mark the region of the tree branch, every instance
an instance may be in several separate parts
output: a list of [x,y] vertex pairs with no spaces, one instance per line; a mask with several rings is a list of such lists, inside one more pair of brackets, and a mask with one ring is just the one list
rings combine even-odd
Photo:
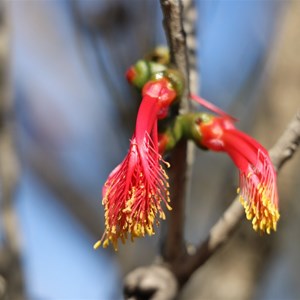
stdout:
[[279,138],[277,142],[269,152],[271,159],[276,170],[279,170],[286,161],[292,158],[300,143],[300,111],[298,111],[296,115],[292,121],[291,121],[283,135]]
[[177,281],[173,274],[169,269],[169,268],[163,265],[153,265],[146,267],[141,267],[136,269],[125,278],[124,289],[124,294],[126,299],[131,300],[142,300],[146,299],[157,300],[164,300],[173,299],[177,296],[178,285]]
[[[170,176],[172,206],[173,210],[168,219],[168,229],[162,255],[166,261],[170,262],[178,260],[185,252],[183,229],[184,227],[185,203],[185,199],[187,188],[187,178],[190,173],[187,160],[187,141],[181,141],[174,150],[170,158],[171,167]],[[185,113],[189,111],[190,105],[188,100],[189,92],[189,65],[188,61],[186,39],[183,24],[183,7],[180,0],[160,0],[162,10],[164,17],[163,22],[170,50],[171,58],[171,63],[182,73],[185,80],[185,88],[180,102],[179,113]]]

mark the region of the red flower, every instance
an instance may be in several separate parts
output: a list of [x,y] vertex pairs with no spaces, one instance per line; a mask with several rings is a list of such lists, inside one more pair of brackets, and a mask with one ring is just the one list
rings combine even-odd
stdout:
[[245,209],[247,219],[252,221],[253,227],[255,231],[266,232],[270,234],[271,230],[276,231],[277,222],[280,216],[278,210],[278,198],[276,182],[276,173],[266,149],[255,140],[249,136],[235,128],[233,122],[234,119],[211,104],[207,105],[206,101],[196,96],[191,97],[201,104],[216,112],[221,116],[218,117],[207,115],[199,122],[199,128],[201,135],[201,139],[200,144],[208,149],[216,151],[224,151],[229,155],[239,170],[240,174],[240,187],[238,190],[240,200]]
[[137,116],[135,132],[130,142],[130,148],[123,162],[114,169],[109,176],[103,188],[103,198],[102,202],[105,208],[105,231],[101,239],[93,246],[96,250],[103,242],[103,247],[107,247],[111,242],[116,250],[118,246],[118,239],[122,239],[123,244],[130,234],[132,240],[136,237],[154,234],[153,224],[159,224],[159,218],[166,219],[160,202],[164,202],[167,208],[171,210],[168,188],[168,176],[160,164],[160,162],[164,162],[161,156],[158,152],[158,146],[157,119],[166,116],[169,106],[176,97],[176,93],[172,89],[168,80],[162,79],[151,81],[144,86],[143,91],[143,98]]

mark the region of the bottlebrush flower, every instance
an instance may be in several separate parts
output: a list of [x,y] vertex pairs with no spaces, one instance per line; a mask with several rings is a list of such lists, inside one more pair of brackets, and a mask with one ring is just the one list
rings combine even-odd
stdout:
[[276,231],[277,223],[280,216],[278,210],[278,198],[276,180],[276,173],[266,149],[255,140],[244,133],[236,129],[233,123],[234,119],[213,105],[196,96],[192,96],[193,99],[220,115],[218,117],[206,114],[199,118],[198,127],[201,138],[198,144],[214,151],[224,151],[229,155],[239,170],[240,186],[238,190],[240,201],[244,206],[247,219],[252,221],[254,231],[267,232],[269,235],[272,230]]
[[167,79],[163,78],[148,82],[144,87],[142,92],[143,98],[137,116],[135,132],[130,142],[130,148],[124,160],[110,174],[103,188],[103,198],[102,202],[105,209],[105,231],[101,239],[95,243],[94,248],[98,248],[102,244],[105,249],[111,242],[117,251],[119,238],[124,244],[129,234],[132,240],[137,237],[154,234],[153,224],[159,225],[159,218],[165,219],[165,214],[162,208],[161,201],[170,210],[171,208],[169,204],[168,177],[160,163],[163,162],[168,165],[162,158],[158,151],[158,143],[157,120],[166,116],[169,107],[176,97],[176,93]]

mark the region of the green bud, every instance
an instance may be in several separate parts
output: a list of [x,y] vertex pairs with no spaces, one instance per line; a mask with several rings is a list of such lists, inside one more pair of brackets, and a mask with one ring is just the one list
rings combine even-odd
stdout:
[[155,62],[160,64],[167,65],[170,63],[170,53],[168,48],[164,46],[159,46],[155,48],[150,54],[146,55],[145,59],[149,61]]
[[161,72],[167,68],[164,65],[144,60],[140,60],[133,66],[134,74],[135,72],[134,77],[131,78],[131,83],[135,86],[140,89],[142,89],[145,84],[150,80],[153,75],[153,74]]
[[178,70],[174,69],[166,69],[164,72],[164,76],[168,78],[170,81],[178,96],[181,96],[184,88],[184,79],[182,75]]
[[165,151],[171,151],[182,138],[189,140],[193,140],[198,146],[201,146],[200,142],[201,140],[201,133],[199,123],[208,121],[212,117],[206,113],[198,113],[190,113],[179,115],[170,123],[166,126],[164,132],[159,132],[167,137],[168,142],[165,146]]
[[193,140],[200,148],[206,149],[201,144],[202,132],[201,134],[200,124],[204,122],[209,122],[213,116],[209,114],[205,113],[197,112],[199,113],[189,113],[177,116],[167,127],[163,132],[164,135],[167,136],[168,143],[165,146],[165,151],[171,151],[182,138],[189,140]]

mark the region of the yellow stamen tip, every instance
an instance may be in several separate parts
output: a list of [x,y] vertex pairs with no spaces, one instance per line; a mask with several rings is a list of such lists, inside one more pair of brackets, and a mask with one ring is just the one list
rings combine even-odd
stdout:
[[171,165],[169,165],[171,164],[166,161],[164,161],[165,164],[167,168],[170,168]]
[[101,240],[100,240],[96,242],[93,247],[94,250],[98,249],[101,245],[102,241],[101,243]]
[[172,207],[168,204],[166,204],[167,209],[171,211],[172,209]]

